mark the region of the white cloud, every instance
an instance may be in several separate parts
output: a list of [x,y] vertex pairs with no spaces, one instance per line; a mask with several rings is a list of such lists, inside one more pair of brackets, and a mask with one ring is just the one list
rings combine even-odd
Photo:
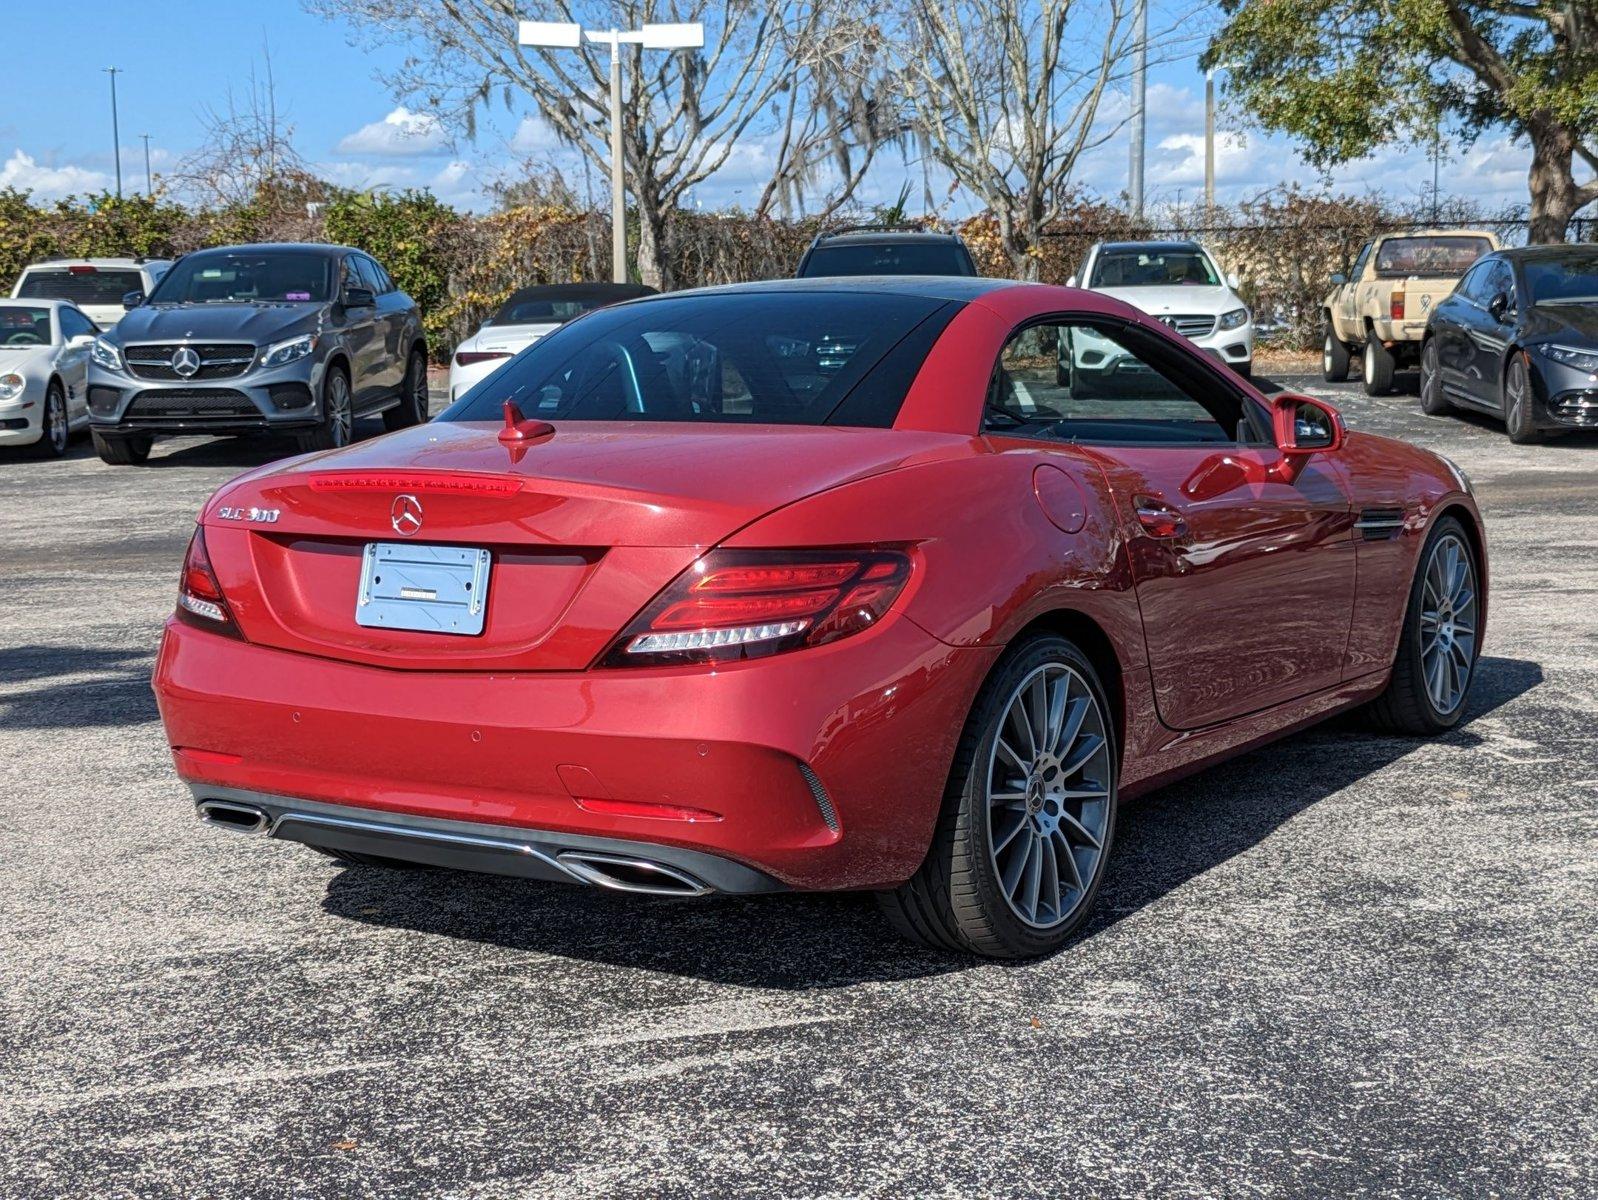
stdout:
[[113,179],[109,174],[70,164],[55,166],[40,163],[32,156],[17,148],[0,169],[0,188],[10,187],[32,192],[37,199],[56,199],[67,195],[99,192],[112,185]]
[[449,138],[435,114],[414,112],[401,104],[380,120],[365,125],[341,139],[335,148],[338,153],[392,156],[404,156],[445,152],[449,147]]
[[563,145],[555,131],[541,116],[527,116],[522,118],[510,142],[510,148],[517,153],[526,154],[537,154],[559,149]]

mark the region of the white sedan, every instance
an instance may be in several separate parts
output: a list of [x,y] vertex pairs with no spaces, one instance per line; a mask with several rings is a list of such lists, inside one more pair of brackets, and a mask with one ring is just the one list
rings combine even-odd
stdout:
[[559,326],[595,308],[654,294],[654,289],[640,285],[603,283],[581,283],[527,287],[512,294],[495,314],[478,331],[458,345],[450,363],[448,393],[451,403],[500,368],[506,361]]
[[44,455],[58,457],[66,452],[71,433],[88,425],[86,378],[90,349],[100,330],[74,304],[56,300],[0,300],[0,447],[27,446]]
[[1068,282],[1121,300],[1146,312],[1223,361],[1244,377],[1251,375],[1254,344],[1254,327],[1251,312],[1237,292],[1240,282],[1235,275],[1224,275],[1213,256],[1196,242],[1143,242],[1096,243],[1089,251],[1080,273]]

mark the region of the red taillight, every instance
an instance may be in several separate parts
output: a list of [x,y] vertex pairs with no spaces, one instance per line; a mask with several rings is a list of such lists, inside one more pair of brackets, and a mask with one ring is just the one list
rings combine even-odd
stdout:
[[194,626],[237,638],[242,636],[232,616],[209,559],[202,527],[197,527],[189,546],[183,566],[176,615],[178,619]]
[[512,356],[510,352],[504,351],[462,351],[455,354],[455,361],[457,365],[464,367],[488,361],[508,358]]
[[68,273],[72,275],[88,275],[97,274],[97,268],[91,265],[74,265],[68,267]]
[[697,561],[630,624],[603,660],[607,666],[620,666],[746,659],[828,642],[868,629],[888,612],[910,576],[910,559],[900,551],[714,551]]
[[1405,297],[1402,292],[1395,292],[1391,295],[1390,304],[1390,315],[1393,320],[1404,320],[1406,310]]

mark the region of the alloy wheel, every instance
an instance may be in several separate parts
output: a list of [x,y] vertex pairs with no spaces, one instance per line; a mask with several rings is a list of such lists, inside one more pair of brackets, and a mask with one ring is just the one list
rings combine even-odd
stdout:
[[1323,375],[1330,377],[1334,369],[1333,360],[1332,335],[1328,330],[1323,343]]
[[353,417],[349,387],[342,374],[335,373],[330,378],[327,393],[328,419],[333,445],[337,447],[347,446],[351,441],[353,434]]
[[1526,376],[1523,370],[1518,369],[1512,364],[1505,381],[1506,402],[1505,411],[1506,422],[1513,427],[1519,424],[1525,399],[1526,385]]
[[1422,674],[1430,701],[1440,715],[1452,714],[1464,698],[1474,666],[1477,637],[1477,596],[1474,565],[1468,549],[1459,537],[1451,533],[1439,539],[1431,551],[1423,579],[1420,624]]
[[427,366],[425,361],[419,357],[414,360],[415,367],[411,401],[414,409],[415,418],[418,423],[424,423],[428,420],[429,410],[429,394]]
[[65,453],[69,439],[69,424],[64,397],[59,390],[53,390],[48,394],[45,416],[45,434],[56,454]]
[[1094,691],[1076,671],[1060,663],[1047,663],[1027,674],[1004,707],[988,762],[987,787],[990,854],[996,877],[1012,912],[1029,926],[1045,930],[1063,923],[1081,906],[1101,869],[1110,813],[1111,760],[1105,718]]

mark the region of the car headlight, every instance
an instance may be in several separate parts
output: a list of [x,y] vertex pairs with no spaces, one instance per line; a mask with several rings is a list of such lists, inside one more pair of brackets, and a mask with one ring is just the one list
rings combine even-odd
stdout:
[[93,342],[91,352],[92,361],[97,365],[112,370],[122,370],[123,362],[119,349],[112,343],[104,337],[97,337]]
[[1598,373],[1598,351],[1586,350],[1554,344],[1543,344],[1540,348],[1543,354],[1556,362],[1569,366],[1577,370],[1590,373]]
[[313,335],[303,335],[269,346],[263,353],[260,360],[261,367],[275,367],[282,366],[312,354],[317,344],[317,338]]
[[26,385],[26,380],[20,374],[9,373],[0,376],[0,401],[10,401],[20,397]]
[[1238,328],[1245,324],[1249,319],[1249,310],[1244,307],[1225,312],[1218,318],[1218,329],[1227,330]]

